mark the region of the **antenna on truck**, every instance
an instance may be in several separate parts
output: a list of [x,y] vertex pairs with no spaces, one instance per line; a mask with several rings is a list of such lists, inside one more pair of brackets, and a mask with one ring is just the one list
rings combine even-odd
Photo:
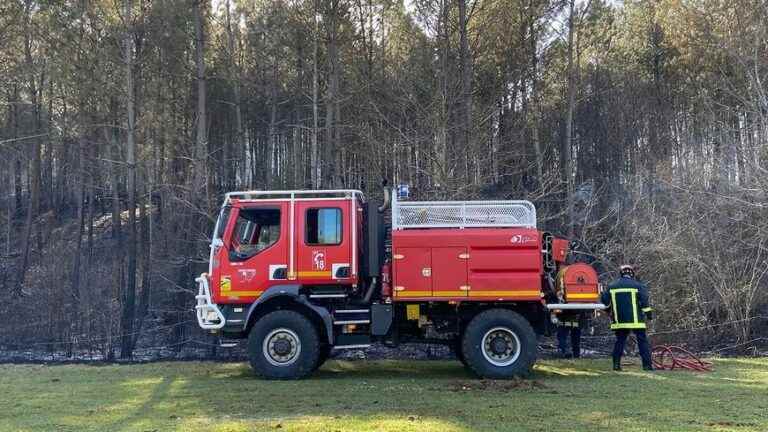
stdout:
[[387,185],[388,187],[388,181],[385,177],[382,180],[383,197],[384,197],[382,205],[377,208],[379,209],[377,209],[379,213],[383,213],[390,205],[391,204],[390,199],[390,195]]

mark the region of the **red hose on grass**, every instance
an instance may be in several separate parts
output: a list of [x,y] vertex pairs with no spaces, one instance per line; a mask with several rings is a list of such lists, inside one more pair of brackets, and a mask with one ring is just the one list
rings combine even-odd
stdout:
[[698,372],[712,372],[712,363],[701,359],[690,351],[678,346],[661,345],[653,347],[652,354],[652,362],[655,369],[664,370],[670,370],[681,369],[690,370]]

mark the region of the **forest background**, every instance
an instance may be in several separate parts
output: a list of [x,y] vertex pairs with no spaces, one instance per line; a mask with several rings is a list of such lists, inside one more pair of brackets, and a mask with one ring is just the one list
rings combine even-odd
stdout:
[[209,238],[223,192],[244,189],[358,188],[379,199],[382,179],[411,185],[412,195],[420,199],[529,199],[537,205],[540,227],[583,243],[610,280],[619,262],[632,262],[650,286],[658,314],[654,327],[655,338],[712,350],[760,351],[768,323],[768,214],[768,2],[756,0],[131,0],[7,0],[0,3],[0,295],[0,346],[6,352],[90,354],[106,360],[201,349],[213,356],[217,350],[193,322],[194,276],[205,268]]

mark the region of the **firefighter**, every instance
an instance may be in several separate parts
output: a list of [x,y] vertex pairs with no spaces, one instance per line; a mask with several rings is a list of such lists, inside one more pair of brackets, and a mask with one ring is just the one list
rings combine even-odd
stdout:
[[[579,312],[565,311],[559,314],[558,313],[557,333],[558,347],[561,355],[565,358],[572,356],[572,358],[580,358],[580,352],[581,330],[584,319],[583,313]],[[571,354],[568,353],[568,341],[570,335]]]
[[629,265],[621,265],[620,270],[620,277],[609,284],[608,289],[601,294],[601,302],[607,306],[612,318],[611,330],[615,331],[616,338],[613,353],[613,370],[621,371],[620,361],[630,332],[635,334],[644,370],[653,371],[650,348],[646,333],[646,320],[652,320],[652,309],[650,305],[647,287],[636,279],[634,268]]

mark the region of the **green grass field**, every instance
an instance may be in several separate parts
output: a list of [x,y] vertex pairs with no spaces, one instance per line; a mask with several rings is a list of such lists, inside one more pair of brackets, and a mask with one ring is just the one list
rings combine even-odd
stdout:
[[308,381],[274,382],[255,379],[246,364],[191,363],[187,362],[99,366],[71,365],[0,365],[0,431],[258,431],[262,430],[301,431],[516,431],[724,431],[768,431],[768,359],[716,359],[714,373],[660,372],[652,374],[640,372],[638,366],[628,366],[625,373],[609,372],[609,360],[543,361],[537,365],[532,379],[519,381],[480,381],[469,376],[457,361],[386,361],[366,362],[330,361]]

